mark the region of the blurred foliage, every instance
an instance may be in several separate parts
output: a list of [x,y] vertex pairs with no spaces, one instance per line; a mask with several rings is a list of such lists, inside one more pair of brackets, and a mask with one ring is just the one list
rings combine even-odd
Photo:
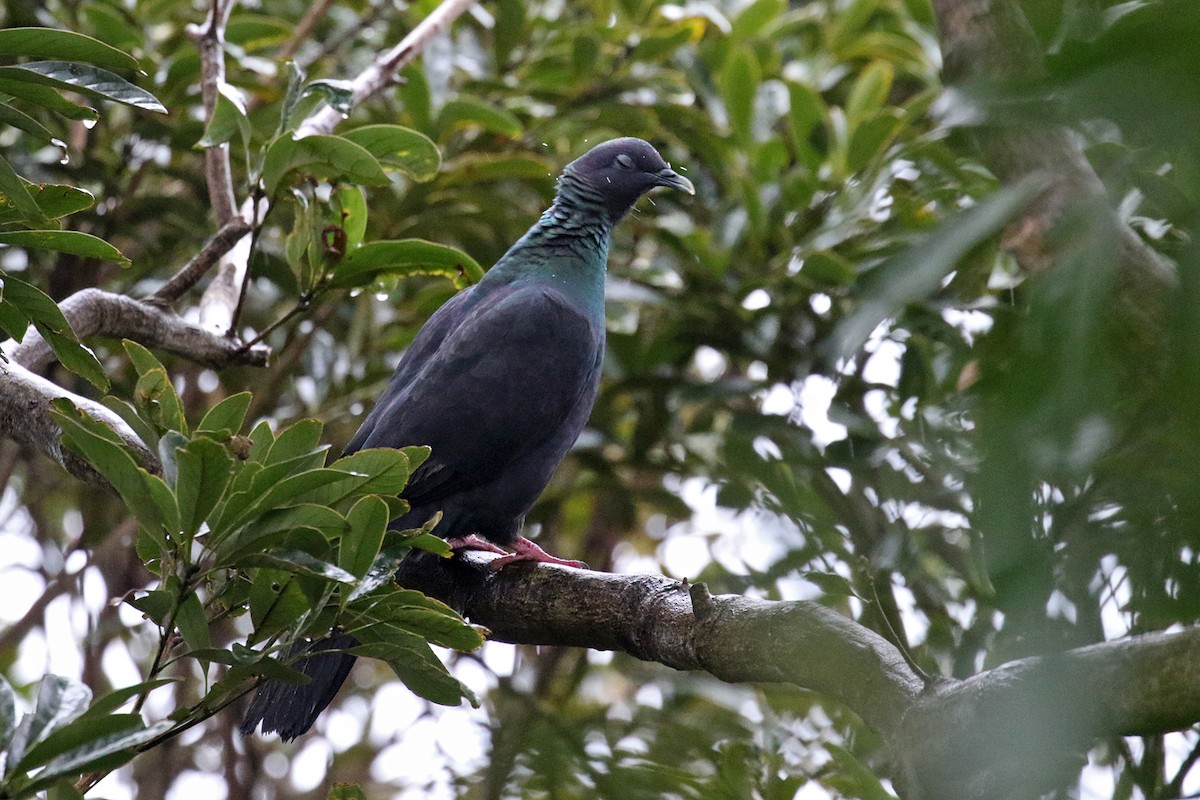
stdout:
[[[1200,256],[1195,246],[1200,12],[1187,1],[1032,0],[1023,4],[1048,60],[1045,78],[979,95],[977,114],[936,113],[940,59],[928,0],[811,0],[676,4],[658,0],[493,0],[434,39],[401,84],[357,109],[334,137],[295,143],[287,132],[321,102],[346,102],[344,81],[393,44],[435,5],[345,1],[300,25],[310,4],[278,0],[236,7],[227,30],[227,87],[208,125],[199,98],[200,59],[185,27],[204,12],[179,0],[6,3],[6,27],[46,26],[89,35],[111,47],[0,31],[0,327],[15,334],[26,319],[65,338],[55,348],[65,367],[132,400],[158,392],[155,404],[126,411],[179,469],[209,458],[229,468],[229,484],[185,503],[177,477],[127,506],[8,446],[1,452],[8,572],[27,574],[42,595],[0,632],[0,720],[87,722],[89,697],[153,688],[132,686],[114,662],[136,664],[152,680],[160,631],[103,602],[118,597],[176,628],[199,659],[171,665],[168,709],[187,712],[226,642],[253,634],[243,619],[176,624],[154,610],[249,606],[260,631],[270,620],[254,613],[256,587],[293,586],[307,625],[327,625],[351,584],[298,568],[316,563],[348,572],[337,533],[274,530],[264,559],[222,584],[169,566],[139,528],[155,502],[222,523],[234,483],[285,464],[299,473],[325,469],[319,438],[334,451],[350,437],[420,323],[515,241],[551,198],[552,178],[570,158],[615,135],[641,136],[655,143],[698,186],[698,197],[652,196],[617,232],[610,272],[606,379],[589,428],[530,517],[551,549],[617,570],[649,568],[771,598],[815,597],[897,641],[929,671],[962,678],[1012,658],[1188,623],[1200,616]],[[314,784],[274,757],[280,745],[235,739],[230,713],[132,762],[107,794],[164,797],[174,781],[209,774],[239,797],[792,797],[817,785],[838,797],[884,797],[888,762],[879,740],[848,712],[807,692],[731,686],[622,657],[485,645],[483,655],[446,656],[452,674],[483,692],[484,708],[467,723],[489,740],[482,754],[462,742],[434,751],[368,713],[356,693],[382,698],[392,676],[360,669],[340,697],[352,736],[326,716],[301,747],[336,756]],[[259,193],[274,200],[258,239],[241,326],[263,333],[277,354],[270,369],[220,372],[170,360],[164,370],[139,351],[91,342],[99,363],[85,366],[41,293],[58,300],[87,285],[144,295],[179,268],[212,232],[200,143],[229,142],[239,200]],[[1095,206],[1073,208],[1045,241],[1058,263],[1030,278],[997,243],[1030,187],[1002,187],[976,158],[970,126],[1070,124],[1122,219],[1180,266],[1163,318],[1130,319],[1115,233]],[[1092,752],[1091,781],[1116,797],[1179,797],[1195,758],[1196,733],[1108,742]],[[13,71],[50,74],[45,61],[73,60],[150,94],[170,112],[68,92]],[[246,460],[234,455],[239,424],[189,433],[186,422],[243,403],[241,415],[263,441],[303,441],[291,462],[261,444]],[[80,638],[77,675],[43,681],[51,640]],[[113,253],[57,247],[51,233],[86,235]],[[103,435],[63,408],[77,446]],[[53,378],[82,393],[91,390],[56,367]],[[190,566],[221,556],[206,542]]]

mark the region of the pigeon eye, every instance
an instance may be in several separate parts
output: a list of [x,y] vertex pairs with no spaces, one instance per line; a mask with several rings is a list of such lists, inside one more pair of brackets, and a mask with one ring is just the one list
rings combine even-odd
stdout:
[[632,159],[627,154],[620,154],[616,156],[615,163],[619,166],[625,169],[633,169],[635,165]]

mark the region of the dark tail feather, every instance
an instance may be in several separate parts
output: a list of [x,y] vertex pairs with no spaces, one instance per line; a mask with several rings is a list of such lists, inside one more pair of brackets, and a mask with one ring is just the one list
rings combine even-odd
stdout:
[[311,681],[304,684],[292,684],[270,679],[259,686],[239,730],[246,735],[252,734],[261,721],[263,733],[278,732],[284,741],[289,741],[308,731],[317,716],[332,702],[357,657],[341,651],[359,644],[352,636],[343,634],[334,636],[305,645],[302,650],[311,654],[294,665],[294,669],[310,677]]

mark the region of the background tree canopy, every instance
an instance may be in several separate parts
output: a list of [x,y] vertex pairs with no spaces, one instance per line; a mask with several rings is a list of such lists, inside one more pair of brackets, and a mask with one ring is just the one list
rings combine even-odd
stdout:
[[[72,797],[861,798],[1182,797],[1200,794],[1200,365],[1200,219],[1200,8],[1188,0],[838,0],[668,3],[658,0],[205,2],[5,1],[0,36],[0,328],[12,337],[0,381],[0,575],[1,797]],[[421,448],[337,458],[422,321],[505,252],[549,202],[558,170],[593,144],[619,134],[649,139],[697,186],[699,196],[653,195],[617,233],[608,282],[608,343],[603,388],[589,427],[528,520],[548,548],[624,578],[542,567],[489,574],[482,556],[387,577],[411,549],[446,554],[435,535],[384,530]],[[366,656],[314,732],[290,746],[235,733],[246,693],[260,676],[289,677],[287,645],[334,626],[356,631]]]

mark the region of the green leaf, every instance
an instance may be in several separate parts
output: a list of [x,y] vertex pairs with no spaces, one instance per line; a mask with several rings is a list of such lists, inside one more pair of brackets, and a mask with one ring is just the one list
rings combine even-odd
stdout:
[[73,750],[62,754],[49,762],[29,789],[34,790],[47,786],[59,777],[77,774],[97,768],[102,764],[109,769],[113,769],[129,760],[136,754],[135,748],[158,737],[173,727],[174,723],[170,721],[163,721],[145,728],[128,730],[102,735]]
[[0,124],[5,124],[23,131],[44,144],[52,144],[58,146],[65,152],[65,145],[53,133],[32,117],[4,102],[0,102]]
[[417,591],[393,587],[381,597],[371,597],[367,609],[346,615],[346,627],[351,632],[356,632],[360,625],[382,625],[388,628],[399,628],[415,634],[435,644],[465,651],[477,649],[485,642],[482,629],[470,625],[450,607]]
[[85,2],[80,8],[81,15],[90,23],[91,31],[100,39],[118,48],[133,49],[141,46],[141,31],[135,32],[125,17],[117,9],[102,2]]
[[127,601],[129,605],[145,614],[147,618],[160,626],[164,626],[167,617],[174,605],[175,600],[172,592],[165,589],[156,589],[148,592],[145,596],[131,599]]
[[483,275],[482,267],[470,256],[453,247],[418,239],[371,242],[349,253],[336,267],[330,285],[337,288],[351,288],[370,284],[374,280],[385,275],[441,275],[459,283],[476,283]]
[[862,800],[895,800],[883,786],[878,776],[847,749],[831,743],[826,743],[825,747],[832,758],[832,767],[826,769],[827,775],[822,781],[843,796],[858,798]]
[[268,553],[249,554],[244,558],[243,563],[250,566],[264,567],[300,575],[308,575],[347,584],[355,583],[355,576],[337,566],[316,558],[308,553],[297,550],[282,550]]
[[386,503],[377,497],[368,496],[359,500],[351,509],[346,518],[351,528],[340,540],[338,554],[338,566],[360,579],[366,575],[375,561],[383,541],[389,518],[389,511]]
[[99,238],[84,232],[57,230],[0,231],[0,244],[28,248],[39,248],[117,263],[124,267],[129,266],[131,262],[113,246]]
[[0,69],[0,75],[11,75],[10,70],[21,70],[36,76],[35,80],[53,86],[80,92],[84,94],[155,112],[166,114],[167,110],[153,95],[113,73],[98,67],[64,61],[37,61]]
[[878,325],[904,305],[926,296],[938,289],[941,281],[971,249],[1000,231],[1040,190],[1040,185],[1030,181],[1003,188],[978,204],[943,222],[920,242],[891,258],[863,278],[859,307],[837,325],[830,339],[830,352],[837,357],[850,358]]
[[[27,184],[26,188],[39,208],[40,213],[47,219],[57,219],[91,207],[95,204],[95,197],[90,193],[74,186],[50,184],[43,185]],[[4,198],[0,198],[0,224],[15,222],[22,218],[20,212]]]
[[94,702],[79,719],[102,718],[114,713],[129,700],[137,696],[147,694],[155,689],[168,684],[179,682],[181,678],[169,677],[150,680],[112,691]]
[[111,428],[89,416],[65,398],[59,398],[51,402],[53,416],[63,429],[63,443],[84,458],[111,483],[121,496],[126,505],[142,524],[156,530],[165,529],[173,535],[179,528],[179,516],[174,497],[161,479],[138,466],[118,436]]
[[330,179],[342,179],[366,185],[387,185],[388,179],[378,161],[364,148],[342,137],[325,135],[309,136],[297,140],[286,134],[275,140],[269,147],[264,161],[263,180],[267,194],[274,197],[284,179],[297,172]]
[[196,592],[189,592],[180,605],[175,618],[175,623],[179,631],[191,651],[212,648],[212,642],[203,608]]
[[446,186],[505,180],[540,179],[553,180],[557,167],[554,163],[534,155],[494,156],[490,155],[470,154],[446,163],[439,184]]
[[516,139],[522,135],[523,128],[519,120],[511,113],[506,110],[489,105],[477,100],[458,99],[446,103],[439,114],[437,126],[439,139],[444,139],[449,132],[462,127],[479,127],[488,132]]
[[196,429],[197,433],[214,433],[232,435],[236,435],[241,429],[253,398],[251,392],[243,392],[227,397],[207,412]]
[[44,764],[66,752],[73,750],[106,734],[144,727],[140,716],[136,714],[113,714],[101,719],[83,716],[77,720],[57,730],[28,751],[17,766],[20,771],[27,771]]
[[13,690],[6,680],[0,675],[0,752],[6,750],[13,736],[16,726],[16,715],[15,696]]
[[83,714],[92,698],[91,690],[83,684],[65,677],[47,674],[42,680],[33,712],[24,717],[14,733],[5,769],[11,770],[17,767],[31,750],[55,731],[65,726]]
[[251,136],[251,125],[241,95],[233,87],[223,82],[218,85],[218,92],[213,114],[206,127],[203,136],[197,143],[198,147],[207,148],[230,142],[236,134],[240,137],[243,147],[248,146]]
[[323,423],[314,419],[301,419],[281,431],[276,437],[263,461],[267,464],[283,463],[327,449],[320,446],[320,440],[323,430]]
[[16,174],[7,160],[0,156],[0,196],[5,202],[13,207],[21,214],[22,218],[36,224],[46,221],[40,208],[29,192],[25,181]]
[[295,30],[292,24],[282,19],[261,14],[239,12],[231,16],[226,29],[226,40],[248,51],[254,51],[278,46],[294,34]]
[[870,115],[882,108],[888,98],[894,78],[894,70],[891,64],[885,61],[874,61],[861,71],[850,91],[844,108],[849,124],[853,127]]
[[312,96],[320,97],[326,103],[341,115],[346,116],[351,112],[353,101],[353,83],[346,80],[324,79],[310,81],[301,91],[301,98]]
[[751,142],[753,135],[752,129],[755,98],[761,78],[761,71],[752,49],[745,48],[737,48],[730,53],[729,59],[720,73],[719,83],[733,131],[743,144]]
[[94,122],[99,118],[98,112],[89,106],[76,104],[65,98],[48,85],[37,75],[14,67],[0,67],[0,92],[33,104],[35,107],[47,109],[70,119]]
[[745,39],[756,35],[772,22],[776,20],[786,9],[787,5],[783,0],[756,0],[743,9],[733,21],[732,33],[734,37]]
[[139,375],[134,397],[135,403],[146,414],[147,418],[164,430],[175,430],[186,434],[188,430],[183,405],[163,365],[143,346],[130,340],[123,340],[122,345]]
[[13,304],[30,320],[49,345],[63,366],[84,378],[102,391],[109,389],[109,381],[101,365],[92,353],[78,342],[57,304],[38,288],[6,274],[4,284],[5,301]]
[[232,457],[223,446],[207,438],[195,438],[177,452],[178,474],[176,488],[183,531],[186,537],[193,536],[222,497],[229,483],[234,462]]
[[450,675],[422,637],[397,628],[385,628],[381,626],[371,626],[356,633],[362,644],[351,651],[357,654],[386,660],[393,671],[407,687],[419,696],[438,704],[450,706],[459,705],[464,697],[471,698],[471,691]]
[[417,131],[399,125],[377,124],[357,128],[343,133],[345,138],[361,146],[373,155],[385,169],[398,169],[415,181],[422,182],[434,179],[441,164],[440,154],[436,146],[429,138]]
[[139,70],[139,64],[135,58],[117,49],[86,35],[65,30],[36,27],[0,29],[0,52],[7,57],[22,56],[83,62],[110,69]]
[[345,249],[348,253],[361,246],[366,229],[368,218],[368,209],[364,190],[357,186],[344,186],[335,193],[332,198],[333,211],[337,214],[346,237]]

